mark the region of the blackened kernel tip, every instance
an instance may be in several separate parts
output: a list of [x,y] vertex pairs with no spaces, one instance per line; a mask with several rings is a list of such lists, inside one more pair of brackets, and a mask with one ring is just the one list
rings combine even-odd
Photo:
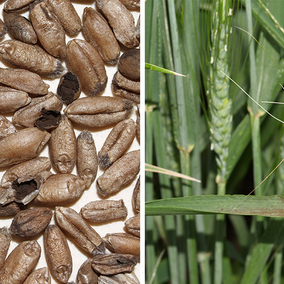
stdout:
[[95,142],[94,141],[92,134],[87,130],[84,130],[79,134],[78,139],[85,140],[89,143]]
[[124,100],[125,102],[125,109],[130,110],[133,108],[134,103],[131,101],[126,99]]
[[54,72],[50,75],[47,77],[53,78],[57,78],[61,76],[66,70],[62,63],[58,58],[56,61],[56,64]]
[[108,168],[112,165],[112,163],[108,155],[109,154],[106,154],[102,156],[99,155],[99,160],[101,167],[105,169]]

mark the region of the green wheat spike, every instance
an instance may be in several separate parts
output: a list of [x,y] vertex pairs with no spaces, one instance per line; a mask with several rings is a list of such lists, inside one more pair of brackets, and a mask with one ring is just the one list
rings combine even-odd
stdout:
[[232,18],[231,1],[220,1],[216,1],[216,9],[213,10],[212,20],[213,24],[212,35],[212,39],[210,73],[210,94],[209,105],[211,117],[211,121],[210,125],[211,129],[211,137],[213,148],[217,154],[216,161],[219,169],[219,173],[221,180],[225,180],[226,166],[228,155],[228,147],[231,135],[232,125],[232,113],[231,115],[232,102],[229,96],[229,79],[222,73],[217,70],[221,70],[228,75],[229,65],[228,61],[229,55],[228,51],[229,43],[229,38]]

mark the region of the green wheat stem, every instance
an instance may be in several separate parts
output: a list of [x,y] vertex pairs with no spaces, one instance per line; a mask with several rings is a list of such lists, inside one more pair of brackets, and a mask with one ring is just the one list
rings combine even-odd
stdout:
[[275,256],[274,267],[273,284],[280,284],[281,282],[281,273],[283,262],[283,247],[282,245],[278,251],[277,251]]
[[[158,6],[156,2],[152,0],[148,0],[145,9],[147,16],[152,20],[145,23],[145,48],[145,58],[150,61],[156,63],[155,60],[157,56],[157,45],[155,40],[158,34],[157,21],[152,21],[153,14],[157,14]],[[145,263],[145,273],[146,279],[150,279],[152,270],[156,263],[158,258],[156,254],[157,250],[156,246],[158,242],[159,236],[153,217],[147,217],[145,221],[145,233],[147,241],[145,248],[145,252],[147,256],[147,260]],[[152,104],[145,113],[145,143],[146,147],[145,154],[145,159],[147,162],[152,164],[154,161],[153,156],[154,158],[153,147],[153,127],[154,123],[153,118],[153,109],[156,108]],[[157,86],[154,82],[157,80],[158,73],[153,73],[151,74],[145,74],[145,81],[149,82],[145,88],[145,97],[147,101],[152,102],[153,98],[153,94],[155,90],[152,90],[153,86]],[[149,201],[154,199],[154,184],[151,182],[153,178],[153,173],[147,172],[145,175],[145,186],[148,190],[145,193],[145,200]],[[154,284],[158,284],[159,282],[158,276],[151,282]],[[151,42],[155,43],[150,45],[150,41]],[[152,110],[149,112],[149,108]]]
[[[176,145],[179,151],[180,167],[180,172],[189,176],[191,166],[189,156],[195,142],[196,137],[194,129],[191,125],[196,121],[194,117],[197,117],[196,111],[194,107],[194,96],[199,93],[191,82],[195,77],[191,75],[192,66],[188,65],[191,60],[192,52],[184,54],[180,44],[187,41],[190,32],[195,33],[193,24],[185,30],[189,33],[184,37],[179,33],[180,29],[181,20],[184,16],[180,12],[184,9],[183,5],[179,6],[181,10],[176,9],[176,1],[172,0],[166,0],[168,20],[169,34],[171,41],[172,66],[165,66],[170,69],[183,74],[191,74],[185,78],[175,76],[174,81],[175,89],[170,93],[171,109],[173,116],[173,122]],[[182,250],[179,251],[179,267],[181,284],[186,280],[182,274],[187,272],[190,283],[198,283],[198,262],[196,257],[197,253],[197,243],[195,239],[194,232],[196,231],[194,218],[190,217],[184,219],[184,230],[178,231],[183,234],[179,241],[184,245]],[[192,194],[191,182],[183,181],[181,185],[181,192],[187,196]],[[193,11],[187,11],[186,13],[187,17]],[[197,56],[193,57],[196,61]],[[188,268],[184,265],[188,264]],[[169,47],[165,46],[166,50]]]
[[[249,108],[251,122],[252,136],[252,142],[253,164],[253,171],[254,185],[256,186],[260,184],[262,180],[262,162],[261,158],[262,156],[260,134],[260,112],[259,108],[257,104],[252,104]],[[258,86],[258,75],[259,75],[256,68],[255,49],[254,41],[250,38],[251,40],[249,50],[250,72],[250,76],[251,88],[250,92],[252,97],[255,101],[259,101],[260,93]],[[246,13],[248,24],[248,32],[253,35],[253,26],[252,17],[251,4],[250,0],[246,0]],[[257,216],[255,219],[256,224],[254,233],[258,235],[262,232],[263,226],[263,217]],[[255,194],[261,196],[263,191],[261,185],[255,193]]]
[[[229,149],[228,148],[231,136],[232,128],[232,115],[231,110],[232,106],[232,102],[229,96],[229,79],[221,72],[217,70],[221,70],[228,75],[229,69],[229,39],[232,20],[232,14],[231,1],[219,0],[213,1],[212,26],[212,33],[211,37],[212,43],[211,49],[210,80],[210,91],[209,106],[211,118],[210,124],[211,138],[213,148],[216,153],[216,159],[218,170],[216,180],[218,187],[218,195],[224,195],[226,192],[226,167]],[[223,273],[222,269],[224,244],[224,215],[217,215],[216,220],[215,249],[214,276],[214,284],[221,284]]]

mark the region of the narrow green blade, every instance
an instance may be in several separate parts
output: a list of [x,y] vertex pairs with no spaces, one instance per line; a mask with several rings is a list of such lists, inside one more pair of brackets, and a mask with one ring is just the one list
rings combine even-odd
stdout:
[[284,198],[280,196],[261,196],[229,195],[217,196],[219,195],[205,195],[201,196],[192,196],[177,198],[162,199],[153,201],[146,202],[145,209],[145,215],[170,215],[193,214],[227,214],[250,215],[254,215],[274,217],[284,217]]
[[157,66],[153,64],[147,63],[145,63],[145,69],[149,69],[155,71],[163,73],[168,74],[179,76],[186,77],[185,75],[169,70],[162,67]]

